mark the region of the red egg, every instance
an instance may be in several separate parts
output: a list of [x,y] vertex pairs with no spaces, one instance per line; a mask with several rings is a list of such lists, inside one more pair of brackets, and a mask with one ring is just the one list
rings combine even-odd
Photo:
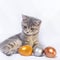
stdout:
[[56,50],[52,47],[46,47],[44,51],[45,55],[50,58],[54,58],[56,55]]

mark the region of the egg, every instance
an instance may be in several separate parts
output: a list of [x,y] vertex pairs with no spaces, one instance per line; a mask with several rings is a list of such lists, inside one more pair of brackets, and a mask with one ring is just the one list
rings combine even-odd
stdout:
[[56,55],[56,50],[52,47],[46,47],[44,51],[45,55],[50,58],[54,58]]
[[28,45],[23,45],[25,46],[22,46],[18,49],[18,53],[24,56],[28,56],[32,55],[32,47]]
[[33,55],[37,57],[39,57],[43,56],[43,49],[40,47],[35,47],[33,50]]

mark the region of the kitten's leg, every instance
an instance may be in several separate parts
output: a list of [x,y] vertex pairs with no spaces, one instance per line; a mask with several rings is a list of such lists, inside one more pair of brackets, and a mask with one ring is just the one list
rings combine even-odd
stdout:
[[[9,56],[17,52],[17,50],[22,45],[22,41],[18,38],[16,36],[12,38],[10,38],[2,43],[1,45],[1,51],[8,56]],[[8,42],[7,41],[8,41]],[[6,42],[7,42],[7,43]]]
[[33,47],[33,43],[34,44],[32,40],[26,40],[25,43],[25,45],[31,45],[29,46]]
[[40,42],[38,40],[34,40],[33,49],[36,47],[40,46]]

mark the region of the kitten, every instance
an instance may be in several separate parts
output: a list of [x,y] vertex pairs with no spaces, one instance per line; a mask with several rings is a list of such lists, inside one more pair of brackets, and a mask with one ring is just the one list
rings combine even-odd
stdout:
[[17,53],[18,48],[23,45],[28,45],[32,46],[33,49],[35,46],[39,46],[39,42],[38,37],[39,29],[41,22],[41,20],[37,19],[36,18],[24,15],[22,15],[23,20],[22,21],[22,32],[14,36],[9,38],[0,44],[0,48],[2,52],[8,56],[13,55],[11,54]]

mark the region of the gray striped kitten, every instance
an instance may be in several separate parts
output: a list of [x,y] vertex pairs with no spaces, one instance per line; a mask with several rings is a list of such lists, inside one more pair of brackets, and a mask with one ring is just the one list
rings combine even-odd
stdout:
[[0,48],[2,52],[8,56],[12,55],[13,54],[17,53],[18,48],[23,45],[29,45],[33,47],[34,49],[34,47],[39,45],[38,35],[41,22],[40,20],[33,17],[28,16],[24,15],[22,15],[22,20],[23,18],[22,23],[22,32],[16,35],[9,38],[0,44]]

